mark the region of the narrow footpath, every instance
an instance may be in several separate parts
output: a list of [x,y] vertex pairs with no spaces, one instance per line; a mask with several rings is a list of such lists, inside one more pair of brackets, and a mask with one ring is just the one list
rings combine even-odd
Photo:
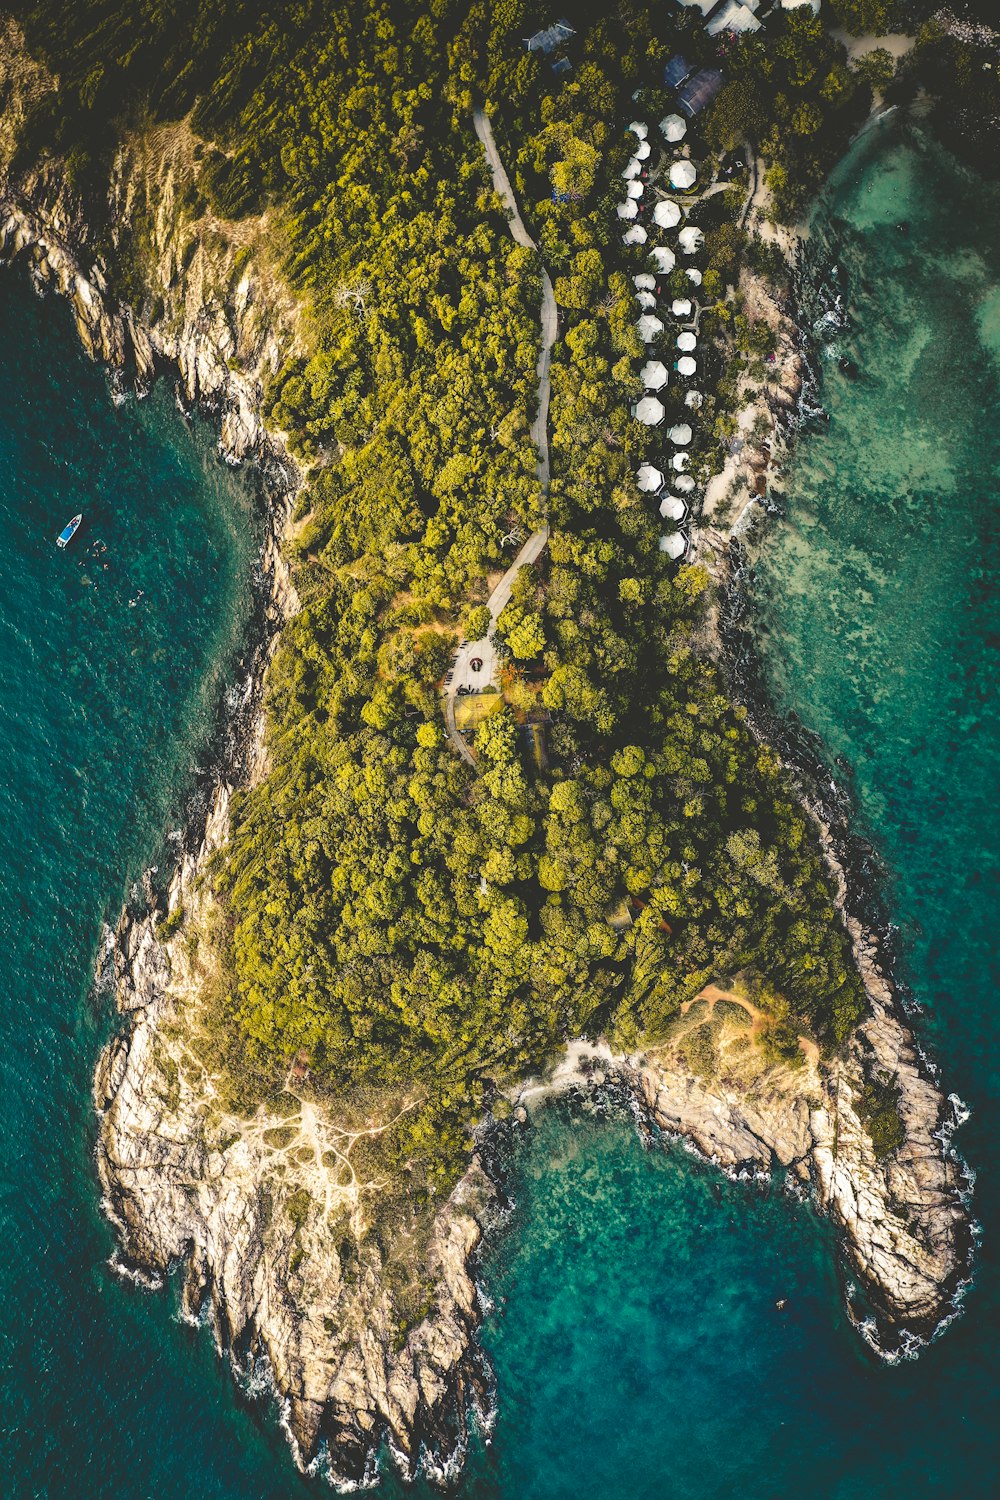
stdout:
[[[489,597],[490,627],[481,640],[461,644],[444,690],[444,716],[449,741],[468,764],[475,765],[474,756],[456,727],[455,706],[460,687],[479,691],[497,678],[498,664],[491,638],[501,612],[509,601],[515,579],[522,568],[535,562],[548,543],[549,529],[547,522],[527,539]],[[540,347],[537,368],[537,413],[531,428],[531,438],[538,452],[537,473],[544,500],[547,496],[550,476],[548,413],[551,385],[551,353],[558,334],[558,313],[550,278],[543,266],[540,314]],[[537,253],[538,248],[522,220],[512,188],[498,151],[488,115],[479,107],[472,112],[476,133],[484,148],[496,191],[510,214],[509,229],[516,243]],[[474,661],[481,663],[474,672],[470,663]]]

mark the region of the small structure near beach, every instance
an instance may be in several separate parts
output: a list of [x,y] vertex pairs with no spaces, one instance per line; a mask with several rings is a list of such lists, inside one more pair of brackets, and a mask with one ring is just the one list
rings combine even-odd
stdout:
[[691,443],[693,435],[693,430],[689,424],[685,423],[673,426],[670,430],[668,435],[671,441],[679,447],[687,446]]
[[630,180],[640,175],[642,170],[642,165],[638,158],[633,156],[627,164],[621,175],[624,180]]
[[692,255],[696,253],[703,243],[704,237],[702,230],[695,226],[688,224],[678,234],[678,245],[686,255]]
[[692,377],[696,374],[697,368],[696,361],[689,355],[684,355],[675,363],[675,368],[679,374],[686,378]]
[[664,325],[659,318],[649,313],[644,313],[637,320],[636,327],[640,337],[645,343],[650,343],[663,331]]
[[617,205],[616,211],[619,218],[625,220],[630,220],[635,219],[638,215],[638,206],[635,200],[629,198]]
[[627,246],[633,246],[642,245],[646,243],[648,236],[645,227],[639,224],[634,224],[623,236],[623,244]]
[[637,179],[632,179],[627,185],[626,191],[629,198],[637,200],[642,198],[644,190],[644,186],[641,180]]
[[683,495],[691,493],[695,488],[695,481],[693,477],[687,474],[674,475],[672,481],[674,489]]
[[697,339],[695,333],[688,331],[684,331],[677,336],[676,345],[679,350],[684,353],[693,353],[697,347]]
[[678,318],[687,318],[691,317],[693,309],[692,303],[690,299],[676,298],[672,301],[671,308],[672,315]]
[[641,141],[645,140],[648,134],[648,127],[644,122],[638,121],[633,121],[626,127],[627,131],[636,135]]
[[680,115],[673,113],[664,117],[660,122],[660,131],[668,143],[675,144],[683,139],[687,130],[686,122]]
[[643,290],[653,292],[656,290],[656,279],[651,273],[641,272],[633,276],[633,283],[637,290]]
[[640,291],[635,294],[636,300],[641,308],[645,311],[651,311],[655,309],[657,305],[657,301],[656,297],[653,293],[646,291]]
[[695,186],[697,179],[697,172],[695,166],[690,160],[683,158],[673,163],[670,168],[669,179],[673,188],[683,191],[690,191]]
[[636,480],[639,490],[644,493],[656,494],[663,487],[665,475],[655,466],[645,462],[636,472]]
[[651,148],[648,141],[642,139],[635,149],[635,156],[641,163],[648,159],[651,153]]

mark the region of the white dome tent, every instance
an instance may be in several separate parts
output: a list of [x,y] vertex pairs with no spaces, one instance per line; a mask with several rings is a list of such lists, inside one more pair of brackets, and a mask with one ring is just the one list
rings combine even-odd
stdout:
[[633,409],[633,414],[637,421],[646,426],[656,426],[663,421],[665,414],[665,408],[659,400],[652,396],[645,396],[636,403]]
[[654,222],[660,227],[667,229],[674,228],[681,220],[681,211],[679,207],[673,200],[665,199],[656,203],[653,212]]
[[687,159],[681,159],[670,165],[669,178],[672,187],[684,191],[689,191],[694,188],[697,181],[697,172],[692,162]]
[[657,307],[657,299],[653,293],[646,291],[640,291],[635,294],[636,300],[641,308],[646,311],[651,311]]
[[644,190],[644,185],[640,180],[634,179],[627,184],[627,197],[638,200],[642,197]]
[[636,473],[637,486],[641,492],[655,494],[662,488],[665,478],[664,474],[652,464],[646,463],[639,467]]
[[647,241],[648,236],[645,228],[640,224],[635,224],[623,235],[622,240],[623,244],[627,246],[633,246],[644,245]]
[[688,331],[684,331],[677,336],[676,343],[677,348],[683,353],[691,354],[697,349],[697,339],[695,333]]
[[642,170],[641,162],[634,155],[628,163],[621,175],[623,179],[627,181],[640,175]]
[[667,494],[661,501],[659,507],[659,514],[662,518],[680,522],[687,514],[687,506],[683,500],[672,494]]
[[658,273],[667,274],[673,270],[676,264],[676,258],[672,250],[664,246],[658,246],[651,250],[648,258],[654,265]]
[[655,391],[662,389],[668,382],[668,372],[666,366],[658,360],[648,360],[641,370],[639,377],[645,389]]
[[695,254],[703,242],[704,236],[700,229],[692,225],[686,225],[680,232],[678,236],[678,243],[682,251],[689,256]]
[[692,315],[693,309],[692,303],[689,299],[675,298],[672,303],[671,308],[672,315],[678,318],[688,318]]
[[672,482],[675,490],[683,494],[689,494],[695,490],[695,481],[693,477],[687,474],[674,475]]
[[650,273],[645,272],[641,272],[633,275],[633,283],[637,290],[643,290],[653,292],[656,290],[656,281],[655,276]]
[[694,266],[685,268],[685,274],[690,283],[696,287],[701,286],[703,278],[701,270]]
[[679,447],[684,447],[690,444],[693,436],[693,432],[690,425],[685,423],[676,425],[670,429],[668,436],[673,443]]
[[664,117],[659,124],[660,131],[668,143],[675,144],[683,139],[687,130],[687,124],[680,115],[673,113]]
[[648,135],[648,125],[640,121],[633,121],[627,127],[627,132],[631,132],[638,137],[640,141],[644,141]]
[[686,378],[692,377],[696,374],[697,368],[696,361],[689,355],[685,355],[676,362],[675,368],[680,375]]
[[663,331],[664,326],[661,320],[652,314],[644,313],[637,320],[636,327],[640,337],[646,344],[653,341],[657,335]]
[[685,404],[689,409],[694,410],[700,409],[703,403],[703,396],[701,392],[692,389],[687,392],[685,396]]
[[638,206],[636,202],[630,198],[617,205],[617,214],[620,219],[629,220],[636,218],[638,214]]
[[674,453],[670,461],[670,467],[675,473],[679,473],[685,470],[689,462],[690,457],[688,453],[681,451]]
[[650,156],[651,152],[651,148],[647,140],[642,140],[636,148],[634,154],[637,159],[641,162],[646,161]]
[[687,549],[687,542],[682,532],[677,531],[661,537],[659,545],[661,551],[665,552],[672,560],[676,561],[683,557]]

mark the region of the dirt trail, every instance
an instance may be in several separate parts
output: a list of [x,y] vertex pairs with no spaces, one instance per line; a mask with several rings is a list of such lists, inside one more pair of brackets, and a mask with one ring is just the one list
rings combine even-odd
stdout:
[[[445,686],[444,718],[449,741],[468,764],[475,765],[475,758],[456,727],[455,702],[460,686],[475,691],[494,681],[497,675],[496,653],[490,639],[499,616],[508,601],[517,575],[523,567],[537,560],[548,543],[549,529],[547,522],[528,538],[489,597],[490,627],[481,640],[461,644]],[[558,335],[558,311],[550,278],[543,266],[540,314],[540,345],[538,362],[537,412],[531,427],[531,438],[538,452],[537,473],[543,496],[547,496],[550,473],[548,414],[551,386],[551,352]],[[480,107],[472,111],[475,131],[483,146],[493,178],[494,187],[511,216],[508,227],[516,243],[537,253],[537,247],[521,217],[513,191],[495,141],[489,117]],[[471,666],[473,659],[481,663],[474,672]]]
[[[751,1017],[750,1036],[752,1041],[757,1042],[769,1024],[767,1015],[743,996],[733,991],[724,989],[714,984],[708,984],[697,995],[681,1004],[681,1014],[686,1016],[693,1006],[699,1003],[706,1003],[710,1016],[718,1002],[724,1001],[742,1008]],[[798,1043],[806,1058],[807,1063],[814,1068],[818,1068],[820,1057],[819,1047],[816,1042],[805,1036],[799,1034]]]

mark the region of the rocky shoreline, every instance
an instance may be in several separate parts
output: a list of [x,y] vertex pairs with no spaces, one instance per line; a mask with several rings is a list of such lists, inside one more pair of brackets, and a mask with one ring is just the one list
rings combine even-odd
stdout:
[[[122,1026],[101,1054],[94,1080],[100,1120],[97,1162],[105,1203],[130,1267],[159,1274],[184,1265],[183,1308],[190,1317],[205,1312],[220,1350],[268,1359],[285,1412],[297,1464],[355,1484],[370,1476],[377,1451],[386,1442],[403,1472],[446,1473],[465,1450],[469,1410],[489,1407],[489,1368],[475,1338],[480,1316],[474,1280],[477,1248],[497,1190],[478,1158],[434,1220],[424,1259],[435,1295],[405,1331],[396,1326],[382,1258],[374,1248],[352,1261],[324,1218],[300,1205],[305,1171],[288,1170],[283,1131],[315,1150],[319,1172],[332,1127],[304,1089],[292,1114],[261,1111],[239,1130],[189,1047],[188,1017],[197,1015],[205,977],[181,932],[164,942],[159,919],[183,912],[185,928],[197,923],[209,899],[200,876],[225,837],[232,793],[265,769],[260,695],[274,640],[297,603],[279,548],[296,486],[294,472],[258,414],[263,380],[296,342],[295,312],[280,290],[235,255],[178,239],[171,206],[184,165],[184,141],[163,139],[156,164],[122,155],[112,191],[116,223],[125,224],[142,192],[155,208],[154,264],[163,311],[147,319],[116,303],[100,259],[89,252],[89,230],[52,172],[0,187],[0,259],[25,258],[38,285],[67,296],[87,351],[142,387],[173,370],[184,403],[204,405],[220,422],[220,449],[232,461],[251,459],[269,475],[269,522],[261,560],[264,588],[260,638],[224,736],[215,780],[194,803],[182,855],[164,902],[122,914],[109,957]],[[606,1069],[623,1083],[649,1123],[689,1141],[729,1172],[787,1170],[814,1184],[818,1200],[842,1228],[849,1259],[881,1319],[878,1338],[886,1350],[929,1335],[945,1316],[967,1266],[968,1223],[960,1168],[940,1137],[948,1109],[902,1020],[874,940],[857,919],[831,833],[827,850],[873,1010],[841,1057],[828,1066],[750,1068],[704,1082],[668,1044],[627,1059],[579,1045],[556,1076],[556,1085]],[[859,1090],[872,1066],[891,1068],[898,1081],[907,1141],[891,1161],[878,1162],[858,1112]]]

